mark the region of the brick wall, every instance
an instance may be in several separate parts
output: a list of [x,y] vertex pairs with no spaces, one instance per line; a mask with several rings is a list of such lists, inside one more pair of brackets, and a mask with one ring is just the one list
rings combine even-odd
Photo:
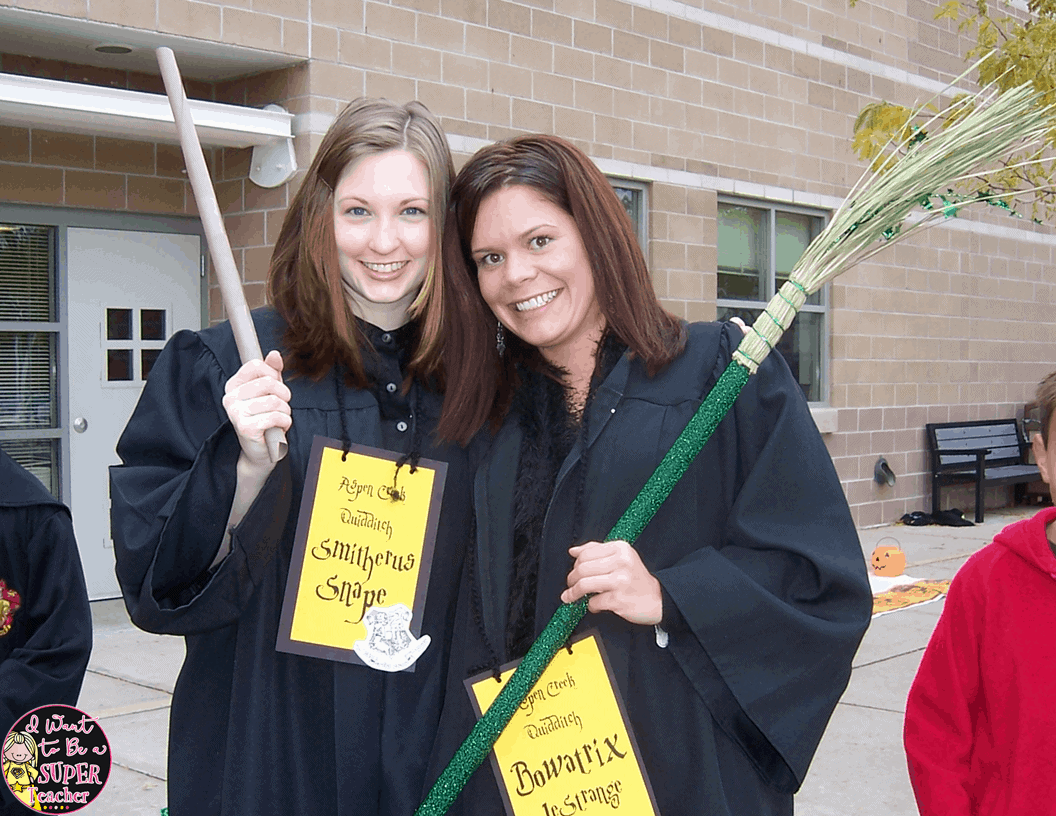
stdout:
[[[171,215],[197,215],[197,209],[179,145],[144,142],[37,129],[0,127],[0,200],[32,204]],[[264,304],[264,285],[273,244],[288,203],[290,184],[268,190],[249,182],[251,149],[211,149],[203,151],[250,307]],[[259,75],[247,80],[213,84],[184,79],[189,98],[260,107],[273,101],[286,107],[308,109],[306,70],[295,69]],[[160,77],[0,53],[0,72],[163,94],[164,88]],[[216,322],[225,316],[210,263],[209,316]],[[308,164],[313,149],[309,135],[296,140],[299,167]]]
[[[329,119],[346,101],[362,94],[424,101],[459,143],[474,145],[525,131],[553,132],[571,139],[597,160],[605,172],[649,182],[649,259],[657,291],[669,309],[690,320],[715,318],[718,195],[723,194],[832,209],[862,171],[849,146],[853,120],[863,105],[881,98],[906,104],[924,100],[965,69],[962,56],[972,44],[950,21],[934,21],[937,0],[896,3],[862,0],[851,10],[845,0],[654,1],[592,0],[236,0],[219,4],[161,0],[136,4],[125,0],[70,1],[54,13],[291,54],[308,60],[298,68],[192,89],[200,97],[251,105],[278,102],[298,116],[297,161],[306,166]],[[1052,268],[1056,235],[997,213],[969,214],[880,255],[831,286],[830,404],[837,412],[837,431],[825,436],[859,525],[893,521],[908,510],[929,508],[922,424],[926,421],[1016,415],[1038,379],[1054,365],[1056,283]],[[0,196],[8,199],[116,210],[194,211],[175,147],[6,130],[0,146]],[[215,151],[211,158],[227,223],[252,303],[260,303],[270,250],[293,184],[267,191],[247,182],[249,151]],[[3,56],[2,70],[159,91],[159,80]],[[899,476],[894,489],[872,482],[873,464],[882,454]],[[971,498],[950,490],[950,500],[970,512]],[[991,494],[990,503],[1008,501],[1007,489]],[[212,319],[223,316],[213,296]]]
[[[839,427],[829,447],[861,524],[888,522],[913,509],[930,510],[930,480],[923,433],[924,423],[1021,416],[1038,380],[1056,366],[1056,324],[1053,320],[1056,280],[1052,272],[1056,245],[1047,235],[1018,230],[1007,216],[1004,223],[992,219],[962,220],[939,226],[876,257],[878,261],[848,272],[833,289],[833,405],[838,406]],[[893,489],[872,482],[873,465],[882,454],[900,478]],[[943,506],[963,508],[968,515],[975,500],[968,489],[943,490]],[[993,488],[988,494],[988,505],[1007,504],[1012,488]],[[1035,239],[1015,240],[1016,232]]]
[[[193,212],[193,198],[186,182],[182,156],[179,147],[34,129],[2,127],[0,131],[0,199],[18,202],[129,211],[181,214]],[[10,54],[0,54],[0,70],[7,73],[157,93],[163,91],[160,78],[114,70],[108,70]],[[187,92],[198,98],[210,98],[210,88],[190,81]]]

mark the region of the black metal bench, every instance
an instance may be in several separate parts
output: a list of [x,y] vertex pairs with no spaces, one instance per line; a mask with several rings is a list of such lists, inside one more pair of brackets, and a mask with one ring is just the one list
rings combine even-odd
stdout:
[[1041,478],[1036,465],[1027,464],[1027,447],[1017,419],[1002,419],[964,422],[930,423],[925,426],[931,464],[932,496],[932,514],[940,510],[940,489],[943,484],[975,482],[975,523],[981,523],[984,518],[984,488],[988,486],[1031,483]]

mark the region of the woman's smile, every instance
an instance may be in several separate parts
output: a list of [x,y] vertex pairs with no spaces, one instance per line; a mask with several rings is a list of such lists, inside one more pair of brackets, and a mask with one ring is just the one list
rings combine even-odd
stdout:
[[376,275],[386,276],[390,276],[400,270],[410,262],[409,260],[383,263],[371,262],[361,260],[360,263]]
[[558,294],[560,290],[555,289],[551,291],[514,304],[513,305],[518,312],[523,312],[538,309],[552,301]]

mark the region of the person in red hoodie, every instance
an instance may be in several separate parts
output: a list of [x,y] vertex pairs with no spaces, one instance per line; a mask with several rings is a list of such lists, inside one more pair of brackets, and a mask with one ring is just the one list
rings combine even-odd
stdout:
[[[992,543],[969,558],[953,580],[941,616],[924,655],[907,700],[904,739],[910,777],[921,816],[1019,816],[1054,812],[1056,799],[1056,636],[1056,506],[1002,529]],[[1042,431],[1033,438],[1033,449],[1041,475],[1056,502],[1056,375],[1054,371],[1039,384],[1037,395],[1042,414]]]

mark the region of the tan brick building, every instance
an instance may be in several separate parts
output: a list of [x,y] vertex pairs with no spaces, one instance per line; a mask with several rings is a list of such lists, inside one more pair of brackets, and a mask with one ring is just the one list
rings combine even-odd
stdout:
[[[907,103],[926,100],[961,71],[968,42],[947,22],[935,23],[936,0],[906,2],[761,0],[742,2],[656,0],[229,0],[0,0],[0,222],[8,229],[35,227],[51,265],[33,279],[53,292],[38,314],[0,306],[0,344],[36,348],[34,390],[43,402],[29,419],[0,402],[0,442],[36,463],[42,476],[76,504],[78,447],[89,434],[70,429],[79,416],[76,351],[98,323],[103,385],[115,372],[130,395],[162,338],[179,325],[176,308],[140,296],[92,296],[100,282],[84,271],[94,240],[131,233],[194,238],[187,257],[206,251],[173,129],[144,112],[163,90],[152,49],[159,44],[174,48],[192,98],[223,104],[230,119],[204,140],[235,255],[252,305],[261,303],[269,253],[293,184],[265,187],[250,180],[256,143],[286,144],[271,126],[292,134],[297,164],[304,168],[337,109],[360,94],[420,100],[440,116],[460,161],[488,141],[527,131],[555,132],[578,143],[614,181],[639,221],[658,292],[672,311],[694,321],[758,308],[823,219],[844,197],[862,168],[850,150],[851,125],[862,105],[880,98]],[[875,525],[930,506],[923,430],[924,422],[1021,415],[1035,383],[1056,362],[1056,233],[995,211],[963,214],[851,271],[813,302],[786,350],[813,405],[859,525]],[[197,319],[221,319],[220,299],[210,285],[201,289]],[[0,260],[0,288],[31,287],[30,275]],[[883,455],[899,478],[894,488],[876,484],[872,468]],[[26,372],[0,362],[0,393]],[[267,103],[285,108],[259,127],[249,120]],[[110,320],[135,324],[125,341],[111,341]],[[970,511],[971,496],[951,489],[949,502]],[[144,328],[148,319],[169,321],[157,336]],[[1007,503],[1009,490],[994,490],[988,502]],[[81,277],[94,281],[84,296],[75,294]]]

